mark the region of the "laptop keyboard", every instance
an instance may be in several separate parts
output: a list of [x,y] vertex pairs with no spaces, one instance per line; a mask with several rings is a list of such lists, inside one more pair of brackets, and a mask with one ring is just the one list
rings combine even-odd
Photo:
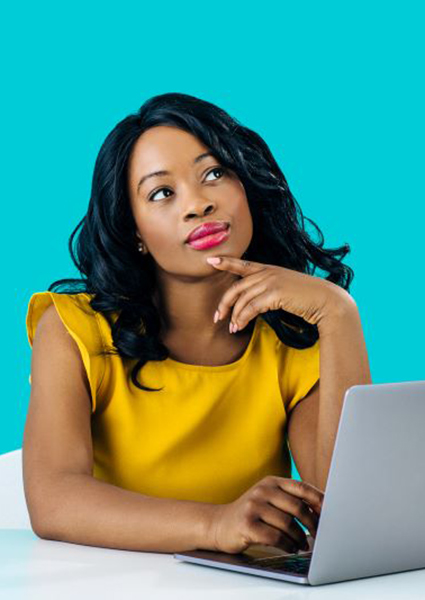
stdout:
[[289,557],[283,556],[264,558],[257,558],[250,561],[250,565],[254,566],[265,567],[272,570],[290,572],[305,575],[307,575],[311,560],[311,553],[307,554],[309,555],[294,556]]

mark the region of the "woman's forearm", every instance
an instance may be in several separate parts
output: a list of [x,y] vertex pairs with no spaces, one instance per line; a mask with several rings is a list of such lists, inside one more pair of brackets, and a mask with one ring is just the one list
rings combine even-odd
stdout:
[[58,477],[54,483],[45,484],[45,500],[44,509],[38,508],[38,523],[33,528],[36,534],[41,538],[94,546],[122,549],[168,553],[189,550],[214,548],[209,539],[211,518],[216,505],[205,503],[154,497],[144,495],[118,487],[83,474],[69,474]]
[[358,309],[352,297],[337,305],[318,324],[320,340],[320,393],[319,410],[317,426],[317,434],[316,471],[319,489],[325,490],[327,480],[345,393],[347,389],[354,385],[368,384],[372,383],[367,350]]

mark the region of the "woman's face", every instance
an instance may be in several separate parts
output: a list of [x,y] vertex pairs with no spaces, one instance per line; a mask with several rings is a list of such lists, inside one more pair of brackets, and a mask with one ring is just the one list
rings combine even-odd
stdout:
[[[240,258],[247,249],[251,241],[253,230],[252,220],[244,187],[235,173],[225,170],[213,156],[197,158],[210,150],[198,138],[179,128],[161,125],[150,128],[141,135],[135,144],[129,163],[129,191],[131,206],[137,228],[137,235],[153,258],[159,269],[177,275],[197,276],[210,274],[214,268],[205,261],[208,256],[225,255]],[[208,249],[200,250],[191,247],[186,241],[190,232],[202,223],[216,220],[230,223],[229,235],[225,241]],[[168,171],[168,174],[148,176],[156,171]]]

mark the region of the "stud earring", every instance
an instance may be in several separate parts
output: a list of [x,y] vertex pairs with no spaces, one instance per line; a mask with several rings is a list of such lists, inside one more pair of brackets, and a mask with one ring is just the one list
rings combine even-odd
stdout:
[[138,251],[143,252],[145,248],[144,247],[143,243],[139,242],[138,247]]

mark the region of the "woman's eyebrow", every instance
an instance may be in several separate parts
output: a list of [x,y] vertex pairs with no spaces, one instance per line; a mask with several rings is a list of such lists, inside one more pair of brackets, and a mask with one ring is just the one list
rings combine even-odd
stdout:
[[[137,188],[137,192],[138,192],[140,187],[144,182],[146,180],[149,178],[156,176],[161,176],[170,174],[170,172],[166,170],[159,170],[146,175],[141,178],[138,184]],[[194,159],[193,164],[197,164],[199,162],[203,159],[210,156],[214,158],[215,158],[213,154],[210,152],[206,152],[201,154]]]

